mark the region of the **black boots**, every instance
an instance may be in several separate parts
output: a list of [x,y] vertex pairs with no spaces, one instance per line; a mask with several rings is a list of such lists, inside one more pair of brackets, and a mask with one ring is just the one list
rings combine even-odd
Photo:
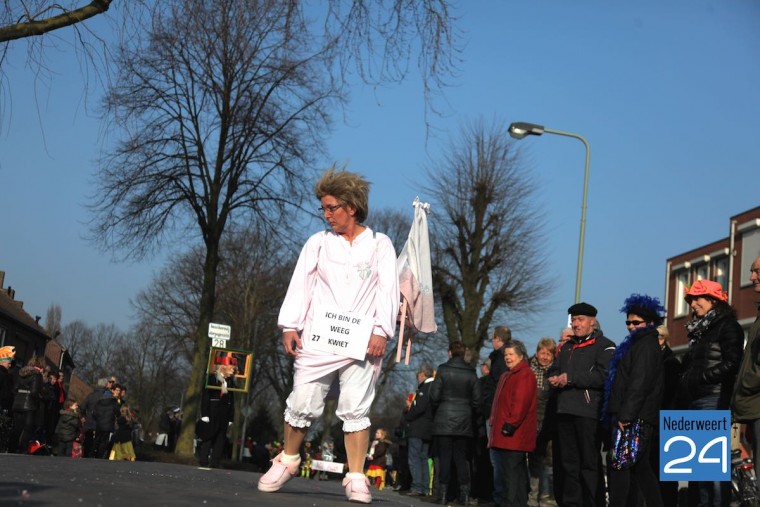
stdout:
[[460,494],[456,505],[464,506],[468,506],[470,498],[470,486],[460,486]]

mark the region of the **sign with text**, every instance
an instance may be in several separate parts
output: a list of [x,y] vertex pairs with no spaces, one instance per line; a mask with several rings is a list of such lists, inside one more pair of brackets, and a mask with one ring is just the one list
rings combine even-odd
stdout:
[[311,328],[311,336],[307,337],[313,348],[343,356],[361,360],[365,359],[368,345],[374,325],[374,319],[357,313],[337,311],[324,306],[320,305],[315,307],[313,320]]
[[344,463],[333,462],[320,460],[312,460],[312,470],[319,471],[324,471],[333,473],[342,474],[344,470]]
[[730,481],[730,437],[731,421],[730,410],[662,410],[660,414],[660,481]]
[[222,324],[214,323],[209,323],[208,337],[214,339],[220,339],[229,340],[231,336],[231,326]]

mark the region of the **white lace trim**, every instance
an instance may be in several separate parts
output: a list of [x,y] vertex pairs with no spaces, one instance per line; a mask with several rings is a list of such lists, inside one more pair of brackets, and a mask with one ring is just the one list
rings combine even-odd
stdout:
[[361,417],[363,418],[348,421],[344,421],[342,428],[344,432],[349,433],[360,431],[369,428],[371,425],[371,420],[367,417]]

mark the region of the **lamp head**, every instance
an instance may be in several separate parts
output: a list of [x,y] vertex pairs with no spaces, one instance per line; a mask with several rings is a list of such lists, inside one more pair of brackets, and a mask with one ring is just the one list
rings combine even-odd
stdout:
[[529,135],[534,135],[539,136],[543,134],[545,130],[543,126],[535,124],[523,122],[515,122],[510,125],[508,131],[510,136],[516,139],[521,139]]

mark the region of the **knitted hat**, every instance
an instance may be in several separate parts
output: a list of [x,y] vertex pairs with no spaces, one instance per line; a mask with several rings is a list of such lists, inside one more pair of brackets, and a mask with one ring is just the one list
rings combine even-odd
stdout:
[[720,301],[727,301],[728,297],[726,292],[722,290],[721,284],[717,282],[709,280],[698,280],[690,287],[686,286],[684,289],[684,297],[687,298],[691,296],[693,297],[702,296],[708,296]]
[[624,302],[624,304],[620,311],[625,314],[633,314],[642,317],[646,322],[650,322],[659,325],[663,319],[661,315],[665,310],[658,298],[634,293],[629,296]]
[[13,360],[15,356],[16,350],[15,352],[15,347],[11,346],[0,347],[0,362],[9,362]]

